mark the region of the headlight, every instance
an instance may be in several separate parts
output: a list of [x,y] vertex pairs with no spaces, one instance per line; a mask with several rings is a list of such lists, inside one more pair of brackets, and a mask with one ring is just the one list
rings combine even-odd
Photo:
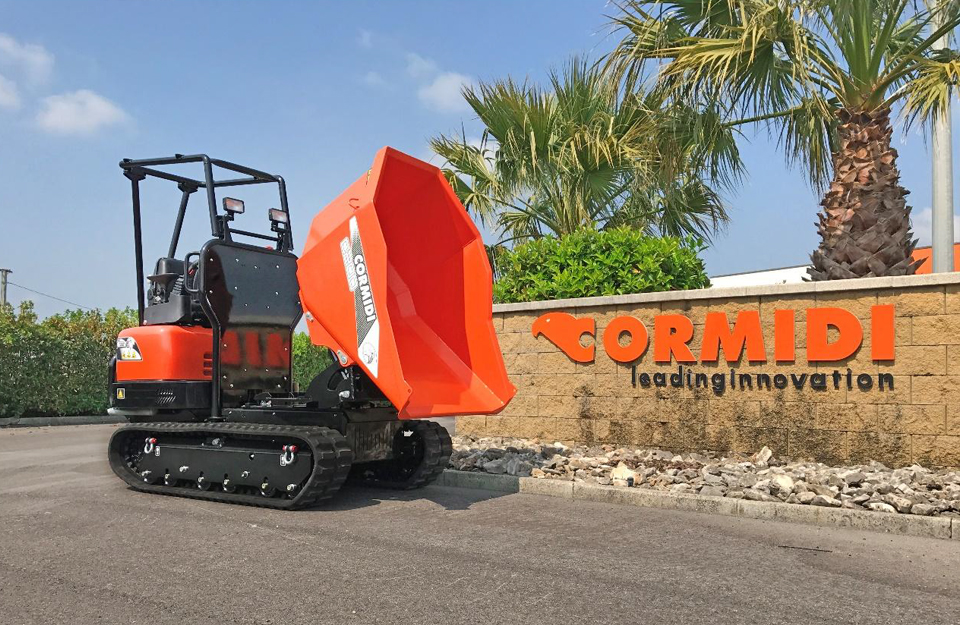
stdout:
[[142,361],[142,355],[139,347],[136,341],[131,337],[119,337],[117,340],[117,357],[118,361]]

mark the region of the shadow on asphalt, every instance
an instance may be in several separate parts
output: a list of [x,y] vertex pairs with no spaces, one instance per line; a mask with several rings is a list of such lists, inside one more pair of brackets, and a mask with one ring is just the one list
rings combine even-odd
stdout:
[[376,506],[385,501],[400,502],[429,501],[442,507],[447,510],[467,510],[474,504],[496,499],[512,493],[469,489],[462,489],[434,486],[430,486],[420,489],[405,491],[392,490],[359,484],[348,483],[329,501],[324,504],[306,509],[308,511],[316,511],[353,510]]
[[[358,484],[346,484],[329,500],[321,504],[298,510],[305,513],[356,510],[376,506],[384,502],[405,502],[428,501],[436,504],[449,511],[468,510],[474,504],[496,499],[514,493],[435,486],[431,486],[409,491],[399,491]],[[126,486],[127,490],[132,493],[141,493],[136,489]]]

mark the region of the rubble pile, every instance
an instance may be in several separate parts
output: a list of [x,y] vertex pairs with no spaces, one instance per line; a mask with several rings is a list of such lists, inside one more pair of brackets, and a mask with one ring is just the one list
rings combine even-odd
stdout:
[[766,446],[752,456],[736,455],[720,457],[709,452],[677,454],[659,449],[627,449],[609,445],[568,447],[562,444],[512,438],[456,436],[450,463],[451,469],[526,477],[573,481],[628,488],[644,488],[662,491],[785,503],[871,510],[879,512],[921,515],[960,515],[960,469],[933,470],[918,465],[894,469],[877,462],[862,465],[830,466],[821,463],[778,458]]

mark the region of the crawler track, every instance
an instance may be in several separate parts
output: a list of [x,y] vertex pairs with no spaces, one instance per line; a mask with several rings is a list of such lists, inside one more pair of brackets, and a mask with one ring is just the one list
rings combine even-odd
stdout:
[[[224,423],[147,423],[124,426],[115,432],[109,444],[108,457],[112,470],[134,489],[145,492],[280,509],[297,509],[316,505],[333,496],[347,479],[354,455],[341,433],[325,427]],[[263,491],[255,485],[260,480],[259,475],[269,471],[275,475],[298,476],[288,489],[271,486]],[[284,445],[297,445],[299,467],[290,465],[285,474],[279,461]],[[143,467],[161,467],[171,456],[183,465],[179,467],[166,467],[166,476],[154,471],[145,476]],[[148,458],[144,448],[146,439],[155,439],[155,447]]]
[[403,490],[416,489],[427,485],[436,480],[448,465],[452,450],[452,442],[446,430],[437,423],[429,421],[408,421],[398,433],[394,449],[394,459],[356,465],[351,475],[351,480],[374,486]]

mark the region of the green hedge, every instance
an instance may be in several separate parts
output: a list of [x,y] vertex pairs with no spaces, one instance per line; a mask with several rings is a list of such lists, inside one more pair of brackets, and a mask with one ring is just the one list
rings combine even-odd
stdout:
[[120,330],[136,324],[135,311],[112,309],[106,312],[69,311],[38,322],[31,303],[25,302],[17,314],[9,309],[0,312],[0,417],[47,415],[104,414],[107,407],[107,368],[109,360],[115,351],[116,337]]
[[499,278],[494,286],[494,300],[499,303],[520,302],[702,288],[710,285],[700,254],[705,245],[696,238],[652,237],[632,229],[619,228],[603,231],[583,230],[560,238],[546,237],[521,244],[497,258]]
[[306,392],[308,386],[315,376],[329,366],[334,361],[329,349],[314,345],[307,334],[302,332],[294,334],[293,341],[293,357],[292,364],[294,381],[301,392]]
[[[38,322],[31,303],[26,302],[17,313],[8,308],[0,311],[0,418],[27,416],[60,416],[104,414],[108,406],[108,362],[115,352],[116,337],[122,329],[137,325],[136,312],[129,309],[100,312],[69,311]],[[301,390],[305,391],[313,377],[333,361],[328,349],[312,345],[307,334],[299,333],[293,337],[293,375]]]

